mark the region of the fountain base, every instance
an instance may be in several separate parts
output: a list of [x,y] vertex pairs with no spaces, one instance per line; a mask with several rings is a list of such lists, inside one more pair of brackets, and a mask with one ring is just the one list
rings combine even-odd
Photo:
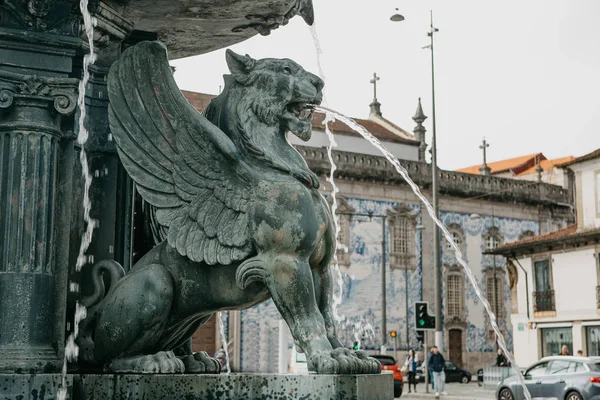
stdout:
[[[296,399],[310,400],[324,399],[365,400],[388,400],[393,398],[393,378],[391,374],[368,375],[291,375],[271,374],[191,375],[93,374],[83,375],[68,375],[69,399],[89,400],[180,399],[193,400],[219,398],[231,400],[262,399],[276,398],[289,400]],[[0,398],[28,400],[32,399],[55,398],[61,379],[60,374],[0,374]]]

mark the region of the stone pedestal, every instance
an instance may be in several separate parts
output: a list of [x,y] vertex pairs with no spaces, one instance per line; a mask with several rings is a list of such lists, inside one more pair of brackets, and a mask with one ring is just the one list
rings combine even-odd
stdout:
[[[201,400],[211,399],[248,400],[270,399],[289,400],[393,400],[393,378],[392,374],[343,376],[331,375],[287,375],[265,374],[199,375],[68,375],[69,399],[86,400],[135,400],[172,399]],[[60,374],[24,375],[0,375],[0,399],[34,400],[55,398],[60,382]]]

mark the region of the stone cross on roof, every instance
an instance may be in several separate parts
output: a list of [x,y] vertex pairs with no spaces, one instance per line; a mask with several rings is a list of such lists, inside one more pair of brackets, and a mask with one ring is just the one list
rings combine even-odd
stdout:
[[381,79],[380,78],[379,75],[378,77],[375,71],[373,74],[373,79],[370,80],[370,83],[373,84],[374,95],[373,100],[375,103],[377,100],[377,81]]
[[370,81],[371,84],[373,84],[374,96],[372,103],[370,105],[370,115],[376,115],[380,117],[382,116],[381,110],[380,108],[381,104],[378,102],[377,97],[377,81],[381,79],[380,78],[376,73],[373,73],[373,77]]
[[484,137],[482,141],[482,145],[478,147],[483,150],[483,164],[480,169],[480,174],[483,175],[491,175],[491,170],[488,166],[487,163],[486,154],[486,150],[489,146],[489,144]]

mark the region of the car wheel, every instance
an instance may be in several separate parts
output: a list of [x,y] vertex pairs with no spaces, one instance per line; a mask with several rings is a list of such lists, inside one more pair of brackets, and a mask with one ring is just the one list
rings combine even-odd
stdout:
[[569,400],[583,400],[580,394],[576,392],[571,392],[567,394],[566,399]]
[[505,388],[501,390],[498,397],[498,400],[514,400],[514,398],[512,392],[507,388]]
[[470,383],[469,382],[470,380],[468,376],[464,376],[461,378],[461,382],[464,384]]

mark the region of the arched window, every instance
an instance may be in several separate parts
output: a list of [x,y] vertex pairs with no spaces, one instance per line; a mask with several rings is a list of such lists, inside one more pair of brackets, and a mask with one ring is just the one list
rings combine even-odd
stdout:
[[[457,223],[453,223],[448,226],[448,229],[451,235],[453,240],[462,252],[463,251],[464,235],[462,229]],[[454,250],[450,242],[445,239],[445,249],[449,252],[453,252]]]
[[499,231],[497,227],[491,227],[486,233],[483,237],[484,243],[486,249],[495,249],[502,245],[502,239]]

